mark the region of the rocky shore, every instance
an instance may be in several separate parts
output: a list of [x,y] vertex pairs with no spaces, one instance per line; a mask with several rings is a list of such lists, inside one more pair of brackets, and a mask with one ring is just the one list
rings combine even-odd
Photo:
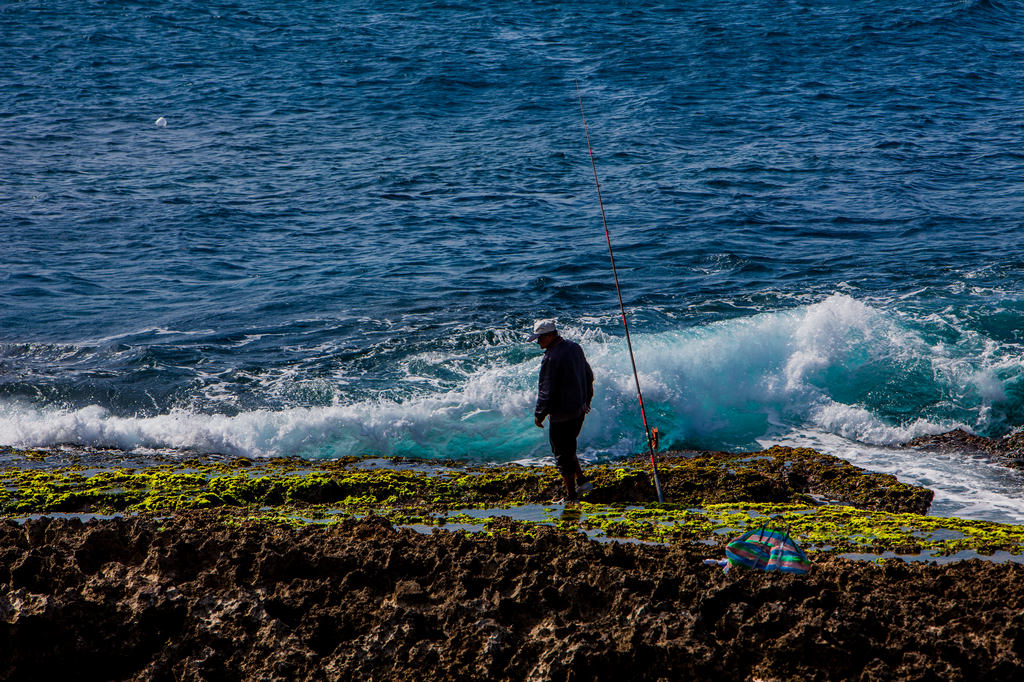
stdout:
[[[924,516],[932,493],[814,451],[774,448],[757,453],[668,453],[659,464],[670,504],[650,506],[651,482],[642,461],[593,466],[595,492],[579,508],[560,508],[545,501],[558,491],[558,475],[548,468],[350,458],[328,462],[179,459],[136,460],[125,453],[0,451],[0,679],[250,680],[336,679],[661,680],[688,679],[965,679],[1018,680],[1024,675],[1024,527]],[[787,526],[809,552],[813,569],[803,577],[708,566],[702,560],[722,558],[729,537],[764,522]]]
[[11,680],[68,679],[224,680],[365,679],[657,680],[662,679],[1019,679],[1024,663],[1024,565],[973,560],[949,565],[859,562],[823,557],[806,577],[718,569],[701,564],[711,548],[690,542],[665,546],[594,542],[547,527],[529,536],[511,526],[489,536],[439,531],[430,535],[398,529],[376,518],[297,528],[251,522],[232,526],[208,512],[186,512],[169,519],[0,521],[0,677]]

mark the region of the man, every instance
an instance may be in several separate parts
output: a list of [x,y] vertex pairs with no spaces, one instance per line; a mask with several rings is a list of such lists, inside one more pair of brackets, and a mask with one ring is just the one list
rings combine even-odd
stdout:
[[584,476],[576,454],[578,436],[593,397],[593,374],[580,345],[559,336],[554,319],[536,321],[529,341],[536,341],[545,352],[540,369],[538,396],[535,411],[535,425],[543,429],[544,418],[549,418],[549,441],[566,489],[565,501],[575,501],[581,495],[591,491],[594,487]]

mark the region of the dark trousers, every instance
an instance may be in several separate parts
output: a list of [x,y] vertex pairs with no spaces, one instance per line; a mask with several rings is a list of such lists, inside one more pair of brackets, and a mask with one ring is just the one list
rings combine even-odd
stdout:
[[550,422],[549,429],[549,439],[554,457],[558,468],[564,476],[574,476],[579,467],[576,454],[577,446],[577,440],[585,418],[585,414],[580,417],[566,421]]

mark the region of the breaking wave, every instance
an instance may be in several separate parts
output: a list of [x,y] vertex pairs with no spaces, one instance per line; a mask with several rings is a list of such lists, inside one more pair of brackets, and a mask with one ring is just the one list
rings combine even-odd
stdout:
[[[889,445],[958,427],[980,432],[1001,428],[1008,386],[1020,380],[1020,359],[978,335],[959,334],[955,344],[924,320],[915,322],[842,294],[835,294],[817,303],[684,329],[635,334],[634,346],[650,422],[660,428],[668,446],[727,449],[755,447],[758,442],[805,429],[834,434],[852,442]],[[546,444],[530,418],[539,358],[531,346],[514,353],[499,344],[452,388],[439,387],[425,394],[416,376],[407,379],[417,389],[348,401],[342,388],[335,388],[325,404],[255,409],[225,413],[174,407],[157,414],[124,415],[102,405],[67,406],[41,405],[7,397],[0,402],[0,443],[26,447],[68,443],[94,447],[179,449],[257,457],[279,455],[321,457],[355,453],[513,461],[546,456]],[[643,440],[628,354],[621,338],[569,323],[564,334],[583,343],[597,378],[594,408],[585,425],[581,443],[589,459],[621,456],[637,450]],[[417,359],[420,374],[446,359],[438,354]]]

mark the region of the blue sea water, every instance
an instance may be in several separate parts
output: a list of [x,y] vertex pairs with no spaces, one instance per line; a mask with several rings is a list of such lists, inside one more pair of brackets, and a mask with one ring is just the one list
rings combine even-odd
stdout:
[[1024,183],[1024,2],[970,1],[536,2],[144,2],[47,0],[3,4],[0,13],[0,445],[59,445],[317,457],[355,453],[526,462],[547,456],[546,440],[530,418],[541,351],[524,340],[535,317],[556,317],[566,336],[582,342],[597,376],[597,394],[580,442],[589,461],[639,451],[643,437],[575,86],[581,89],[647,407],[668,446],[738,450],[776,443],[809,445],[937,490],[936,512],[1024,522],[1024,476],[966,455],[934,455],[895,447],[912,437],[961,427],[990,436],[1024,426]]

